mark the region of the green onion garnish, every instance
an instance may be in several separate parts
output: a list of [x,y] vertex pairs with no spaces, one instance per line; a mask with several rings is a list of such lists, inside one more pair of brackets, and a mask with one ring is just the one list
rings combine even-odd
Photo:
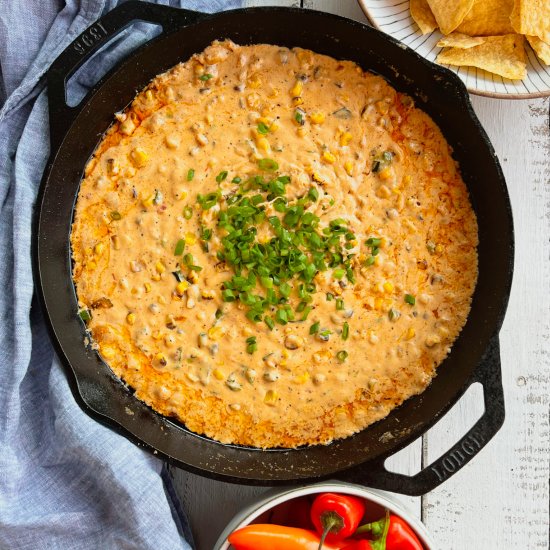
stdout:
[[320,326],[320,322],[316,322],[311,325],[309,332],[310,335],[313,335],[319,332]]
[[247,343],[246,349],[247,353],[252,354],[257,350],[258,346],[257,345],[256,338],[257,337],[253,336],[246,339],[246,343]]
[[268,316],[265,316],[264,319],[265,324],[267,325],[270,330],[273,330],[275,324],[272,318]]
[[176,244],[174,252],[174,255],[177,256],[181,255],[183,253],[185,246],[185,240],[183,239],[179,239]]
[[279,167],[278,163],[274,160],[269,158],[258,159],[258,166],[261,170],[266,171],[272,172],[277,171]]
[[414,296],[410,294],[405,294],[405,299],[404,297],[405,302],[409,304],[414,306],[415,304],[415,296]]
[[340,350],[336,355],[337,359],[342,363],[345,362],[348,356],[348,352],[344,350]]
[[121,215],[118,211],[111,211],[110,214],[111,219],[115,221],[117,221],[121,220],[122,216]]
[[186,206],[183,210],[183,215],[185,219],[189,220],[191,219],[193,214],[193,210],[190,206]]
[[216,178],[216,182],[219,183],[223,182],[227,177],[228,176],[228,172],[227,171],[223,171],[219,173]]
[[189,169],[187,173],[187,181],[192,181],[194,177],[195,173],[195,170],[193,169]]
[[213,76],[213,75],[209,73],[205,73],[199,77],[199,80],[203,81],[207,81],[214,77]]
[[260,122],[257,127],[258,133],[264,135],[268,134],[269,130],[269,127],[265,124],[266,123]]
[[85,309],[81,309],[78,314],[80,318],[84,321],[89,321],[92,319],[92,315],[90,310]]
[[349,325],[346,321],[343,326],[342,333],[342,338],[343,340],[347,340],[349,336]]
[[336,300],[336,310],[340,311],[344,309],[344,300],[340,298],[339,298],[337,299]]

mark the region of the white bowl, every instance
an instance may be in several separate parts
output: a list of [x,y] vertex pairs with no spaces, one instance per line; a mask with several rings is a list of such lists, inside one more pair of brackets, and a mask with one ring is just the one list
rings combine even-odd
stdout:
[[227,538],[232,532],[251,523],[262,514],[282,503],[298,497],[319,493],[330,492],[346,494],[358,496],[389,510],[404,519],[412,528],[424,546],[425,550],[438,550],[428,534],[423,524],[408,510],[389,493],[363,487],[359,485],[333,481],[328,481],[306,486],[271,490],[262,495],[255,501],[236,514],[223,531],[215,545],[213,550],[229,550],[230,548]]

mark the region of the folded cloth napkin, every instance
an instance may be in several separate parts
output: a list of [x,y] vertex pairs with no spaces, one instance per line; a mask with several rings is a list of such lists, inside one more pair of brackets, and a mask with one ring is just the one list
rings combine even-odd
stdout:
[[[65,374],[51,347],[38,304],[33,295],[31,255],[31,233],[33,206],[49,152],[47,100],[43,76],[54,59],[79,33],[123,0],[0,0],[0,218],[0,384],[0,549],[56,550],[85,549],[145,549],[166,550],[190,548],[191,535],[163,463],[84,414],[73,399]],[[81,95],[110,65],[153,35],[149,25],[139,24],[121,34],[75,77],[77,81],[70,92]],[[202,12],[239,7],[239,0],[158,1]]]

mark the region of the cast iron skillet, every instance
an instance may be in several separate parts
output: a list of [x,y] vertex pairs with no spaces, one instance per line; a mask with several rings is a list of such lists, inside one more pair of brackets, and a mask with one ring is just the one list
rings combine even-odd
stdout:
[[[126,2],[87,29],[59,57],[48,72],[51,143],[51,155],[43,180],[37,206],[34,259],[37,286],[58,354],[66,368],[76,400],[87,413],[142,446],[188,470],[226,481],[270,485],[334,478],[413,495],[427,493],[462,467],[493,437],[505,420],[498,337],[510,290],[513,261],[513,228],[510,204],[503,175],[493,149],[472,110],[465,87],[453,73],[428,62],[389,37],[367,26],[326,13],[284,8],[254,8],[209,15],[139,2]],[[183,425],[160,415],[135,398],[131,390],[116,378],[95,352],[84,346],[85,327],[77,317],[77,303],[72,282],[69,237],[75,200],[86,162],[113,119],[113,114],[124,108],[151,78],[203,49],[214,39],[229,38],[240,44],[263,43],[303,47],[341,59],[354,60],[364,68],[384,76],[397,90],[408,93],[435,120],[452,146],[469,189],[479,225],[479,277],[468,321],[436,378],[422,395],[410,399],[388,416],[354,436],[328,445],[294,449],[261,450],[222,444],[188,431]],[[440,458],[413,477],[388,472],[384,467],[385,459],[427,431],[476,380],[483,385],[485,412],[473,428]],[[124,60],[95,86],[77,108],[68,107],[65,101],[65,81],[100,47],[134,20],[160,23],[164,32]]]

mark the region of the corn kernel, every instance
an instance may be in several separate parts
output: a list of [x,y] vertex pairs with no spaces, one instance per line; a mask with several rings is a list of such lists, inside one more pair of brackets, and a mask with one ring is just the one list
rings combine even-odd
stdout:
[[406,185],[410,184],[412,180],[412,177],[409,175],[405,175],[403,179],[403,184]]
[[146,293],[149,293],[151,291],[151,287],[152,288],[150,283],[146,282],[145,284],[144,282],[144,288]]
[[441,254],[444,250],[444,246],[440,244],[438,244],[435,246],[435,250],[436,254]]
[[415,329],[411,327],[406,331],[405,338],[407,340],[411,340],[415,335]]
[[389,293],[393,292],[394,288],[394,285],[390,282],[386,282],[383,284],[383,288],[385,292]]
[[298,97],[302,95],[303,89],[303,81],[301,80],[296,80],[295,84],[294,85],[290,91],[291,96],[294,97]]
[[306,372],[302,374],[297,376],[294,378],[294,382],[298,384],[304,384],[309,380],[310,376],[308,372]]
[[336,159],[335,155],[334,155],[328,151],[324,151],[322,155],[322,160],[327,163],[329,164],[333,164],[336,160]]
[[304,137],[307,133],[306,129],[302,127],[301,127],[297,129],[297,135],[300,137]]
[[254,92],[249,94],[248,95],[246,99],[246,100],[248,107],[253,108],[255,109],[259,107],[260,103],[260,98],[259,94]]
[[86,264],[89,270],[95,270],[97,267],[97,263],[95,261],[91,261]]
[[384,101],[377,101],[376,103],[376,107],[379,113],[384,115],[388,113],[389,109],[389,105]]
[[193,233],[189,232],[188,231],[185,235],[185,243],[188,245],[193,245],[195,244],[197,240],[196,237]]
[[107,167],[107,171],[108,175],[115,175],[119,173],[119,166],[116,160],[109,158],[111,159],[107,159],[106,163]]
[[257,148],[267,153],[269,153],[271,150],[269,142],[264,136],[256,138]]
[[385,185],[381,185],[378,190],[376,195],[380,198],[384,198],[386,199],[390,197],[391,196],[391,192],[389,188]]
[[378,297],[377,297],[374,302],[374,308],[378,311],[380,311],[381,310],[383,306],[383,302],[382,298]]
[[155,197],[155,193],[152,193],[149,197],[141,201],[143,206],[148,208],[153,206],[153,202]]
[[100,350],[102,356],[106,359],[110,359],[114,358],[115,354],[115,350],[113,348],[109,347],[102,347]]
[[269,131],[272,133],[276,132],[280,127],[279,123],[277,121],[273,121],[269,127]]
[[218,380],[223,380],[225,377],[222,371],[218,369],[215,369],[213,372],[214,377]]
[[156,331],[152,333],[152,338],[155,340],[160,340],[163,336],[162,332],[159,330]]
[[340,139],[340,145],[343,146],[348,146],[352,139],[352,134],[348,132],[345,132],[341,134]]
[[162,305],[166,305],[167,303],[167,301],[165,297],[161,295],[157,297],[157,302]]
[[344,164],[344,168],[346,172],[349,176],[352,176],[353,172],[353,163],[350,161],[346,161]]
[[126,315],[126,320],[128,324],[132,325],[135,323],[136,319],[136,315],[133,313],[128,313],[127,317]]
[[386,167],[380,171],[378,175],[381,180],[387,180],[393,177],[393,169],[390,167]]
[[262,83],[261,79],[258,74],[254,74],[248,79],[247,83],[248,87],[255,89],[261,87]]
[[187,277],[190,282],[193,283],[197,283],[199,279],[199,277],[196,271],[190,271]]
[[213,326],[215,327],[211,327],[208,331],[208,337],[213,340],[219,340],[224,334],[224,332],[222,328],[218,326]]
[[324,113],[320,112],[315,112],[310,115],[310,119],[313,124],[320,124],[324,123],[325,119],[326,118]]
[[294,106],[298,106],[303,104],[304,102],[304,100],[300,97],[295,97],[291,99]]
[[279,94],[279,89],[277,88],[271,87],[271,89],[270,93],[268,97],[271,99],[272,99],[276,98]]
[[130,157],[135,166],[139,168],[144,166],[147,162],[149,156],[142,148],[136,148],[130,153]]
[[182,281],[176,284],[176,291],[179,296],[182,296],[185,292],[189,286],[189,283],[186,281]]
[[163,366],[167,364],[167,362],[166,358],[164,354],[159,352],[155,356],[156,361],[161,365]]
[[152,101],[154,97],[153,92],[151,90],[147,90],[145,93],[145,97],[148,102]]
[[264,403],[267,405],[273,406],[276,402],[278,398],[278,395],[276,391],[272,390],[268,390],[265,395],[264,398]]
[[94,251],[98,256],[101,255],[101,254],[105,248],[105,245],[102,243],[97,243],[94,247]]
[[203,147],[207,145],[208,143],[208,139],[204,134],[200,133],[199,133],[195,135],[195,138],[198,144]]
[[154,273],[151,277],[152,280],[156,282],[160,281],[161,279],[161,278],[160,274],[156,273]]
[[159,274],[160,274],[164,273],[166,269],[163,263],[159,261],[159,262],[156,263],[155,268],[156,272]]

